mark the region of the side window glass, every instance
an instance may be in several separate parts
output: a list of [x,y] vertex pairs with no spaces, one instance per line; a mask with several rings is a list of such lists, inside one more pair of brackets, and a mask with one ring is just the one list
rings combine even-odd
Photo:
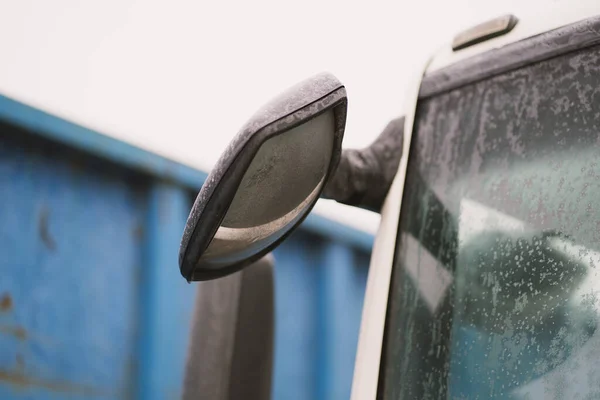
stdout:
[[600,160],[600,49],[596,47],[549,60],[479,82],[429,99],[420,104],[408,171],[388,311],[380,393],[384,399],[551,399],[600,398]]

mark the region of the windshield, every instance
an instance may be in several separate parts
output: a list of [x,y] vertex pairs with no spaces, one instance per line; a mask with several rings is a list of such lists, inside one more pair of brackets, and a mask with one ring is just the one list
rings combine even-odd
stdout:
[[600,399],[600,153],[600,51],[598,47],[565,55],[463,87],[422,101],[418,108],[401,213],[384,340],[379,399]]

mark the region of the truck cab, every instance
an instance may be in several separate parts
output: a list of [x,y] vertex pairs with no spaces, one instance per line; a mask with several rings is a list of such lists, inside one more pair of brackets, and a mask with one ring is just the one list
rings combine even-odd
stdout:
[[[504,15],[464,31],[425,62],[407,95],[402,156],[381,210],[381,222],[371,257],[352,387],[352,399],[493,399],[600,398],[600,308],[598,267],[600,257],[600,7],[596,1],[581,1],[575,6],[530,16]],[[281,243],[310,210],[326,182],[336,171],[346,109],[344,86],[329,78],[320,76],[264,107],[232,143],[199,194],[184,234],[180,259],[182,273],[189,281],[222,278],[258,261]],[[285,163],[310,146],[315,146],[300,170]],[[261,205],[260,224],[250,221],[254,202]],[[329,133],[310,140],[313,131]],[[273,171],[283,171],[275,178],[267,177]],[[294,178],[298,185],[282,185]]]
[[404,155],[382,211],[382,221],[371,259],[352,393],[352,399],[497,399],[596,398],[600,395],[598,359],[600,352],[600,315],[598,265],[600,258],[600,15],[597,5],[580,3],[573,9],[527,19],[507,14],[465,32],[425,63],[423,77],[409,95],[405,125]]

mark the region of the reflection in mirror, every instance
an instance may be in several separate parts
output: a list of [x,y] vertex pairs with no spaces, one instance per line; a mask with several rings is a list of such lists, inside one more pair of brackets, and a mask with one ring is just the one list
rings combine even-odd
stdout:
[[299,126],[295,127],[268,140],[262,145],[253,159],[217,232],[199,262],[209,268],[218,268],[235,263],[268,246],[287,233],[309,210],[319,195],[329,167],[333,151],[335,124],[333,110],[329,110]]

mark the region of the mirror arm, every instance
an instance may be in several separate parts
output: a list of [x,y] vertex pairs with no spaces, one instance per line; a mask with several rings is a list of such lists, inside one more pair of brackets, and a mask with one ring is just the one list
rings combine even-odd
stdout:
[[378,137],[369,147],[362,149],[344,149],[341,154],[340,161],[333,175],[328,182],[321,197],[328,199],[332,199],[344,204],[359,207],[373,211],[380,212],[384,200],[390,188],[395,175],[397,171],[403,148],[404,124],[404,117],[400,117],[389,122],[387,126]]

